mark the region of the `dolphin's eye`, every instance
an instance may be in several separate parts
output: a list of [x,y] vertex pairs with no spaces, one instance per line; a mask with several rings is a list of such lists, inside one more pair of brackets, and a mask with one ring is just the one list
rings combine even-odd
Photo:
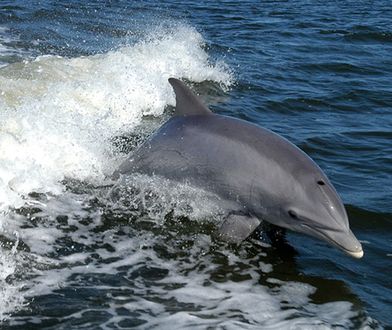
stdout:
[[318,182],[317,180],[317,184],[321,186],[325,185],[325,182],[323,180],[319,180]]
[[298,217],[295,211],[291,210],[289,210],[288,213],[290,217],[294,219],[298,219]]

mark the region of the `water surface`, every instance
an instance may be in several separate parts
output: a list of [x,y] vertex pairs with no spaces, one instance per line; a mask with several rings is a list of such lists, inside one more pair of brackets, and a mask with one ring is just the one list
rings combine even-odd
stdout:
[[[392,211],[391,207],[392,151],[392,10],[388,1],[258,1],[176,2],[167,0],[142,2],[110,1],[1,1],[0,8],[0,308],[1,327],[5,329],[111,329],[115,328],[168,329],[176,328],[207,329],[284,329],[391,328],[392,286]],[[345,202],[353,231],[363,244],[365,257],[355,261],[322,242],[294,233],[288,233],[288,241],[295,250],[280,251],[254,237],[237,248],[218,240],[213,233],[222,214],[215,196],[188,186],[174,186],[168,181],[136,176],[114,185],[108,178],[126,156],[168,118],[175,103],[168,77],[183,78],[216,113],[242,118],[273,130],[286,137],[307,152],[329,176]]]

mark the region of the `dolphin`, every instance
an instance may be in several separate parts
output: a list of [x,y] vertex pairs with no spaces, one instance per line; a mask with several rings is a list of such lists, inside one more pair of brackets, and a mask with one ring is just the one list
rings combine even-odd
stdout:
[[347,214],[342,202],[335,189],[327,177],[314,161],[301,150],[284,138],[269,130],[243,120],[212,113],[190,89],[181,81],[170,77],[169,82],[173,88],[176,96],[175,114],[120,165],[116,175],[135,173],[160,176],[178,182],[186,182],[218,195],[227,209],[227,214],[219,229],[220,236],[229,241],[240,244],[264,221],[279,227],[310,235],[325,241],[355,258],[360,258],[364,255],[361,245],[350,229]]

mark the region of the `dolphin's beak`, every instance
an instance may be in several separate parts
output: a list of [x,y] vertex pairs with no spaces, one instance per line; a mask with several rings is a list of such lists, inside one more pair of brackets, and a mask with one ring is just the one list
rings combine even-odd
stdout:
[[354,235],[350,229],[348,232],[334,232],[330,235],[331,243],[335,245],[349,255],[355,258],[362,258],[364,254],[361,244]]
[[347,254],[353,257],[358,259],[363,257],[364,253],[361,244],[354,235],[350,229],[347,231],[340,231],[321,229],[316,228],[305,225],[301,225],[306,228],[305,231],[313,236],[320,238],[326,241],[330,244],[335,246]]

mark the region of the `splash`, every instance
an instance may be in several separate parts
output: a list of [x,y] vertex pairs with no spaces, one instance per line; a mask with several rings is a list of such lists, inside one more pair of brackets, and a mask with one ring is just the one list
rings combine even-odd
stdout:
[[179,26],[175,29],[151,33],[148,38],[132,46],[126,47],[101,55],[68,59],[56,56],[41,56],[32,61],[10,65],[0,71],[0,117],[0,209],[6,209],[10,206],[19,207],[25,203],[24,199],[31,191],[58,194],[65,190],[61,180],[68,178],[93,182],[101,182],[117,165],[112,149],[111,138],[116,135],[132,131],[140,124],[144,116],[161,116],[166,106],[174,104],[174,95],[167,81],[169,77],[185,78],[197,82],[210,80],[229,86],[232,82],[232,74],[222,63],[212,63],[204,49],[203,37],[193,28],[186,26]]

